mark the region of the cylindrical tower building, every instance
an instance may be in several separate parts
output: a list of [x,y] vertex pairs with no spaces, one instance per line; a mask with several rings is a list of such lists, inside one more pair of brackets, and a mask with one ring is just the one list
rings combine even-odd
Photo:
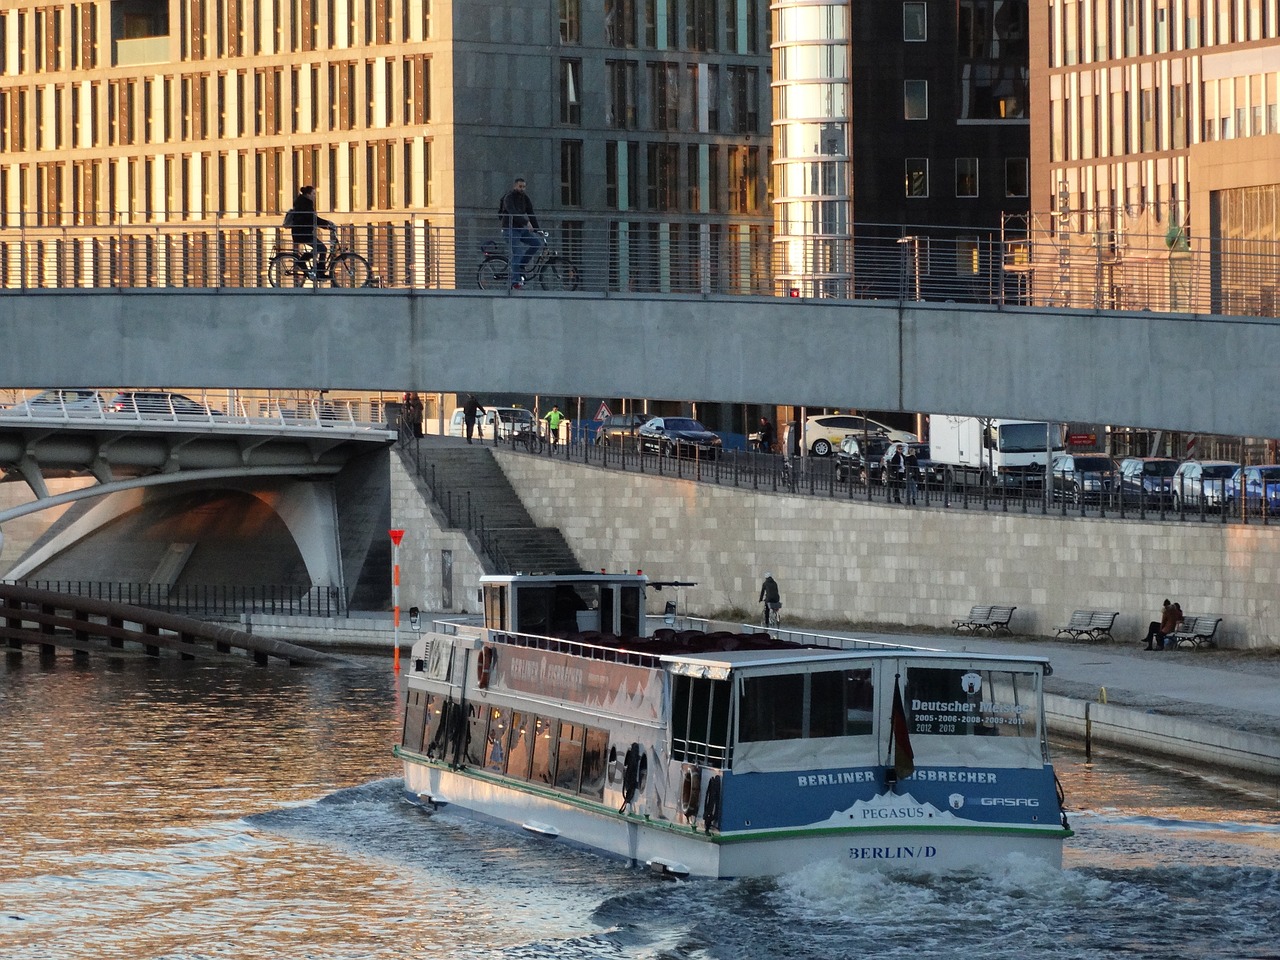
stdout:
[[772,18],[774,181],[774,269],[776,293],[798,290],[802,296],[847,297],[852,294],[850,141],[850,0],[776,0],[771,5]]

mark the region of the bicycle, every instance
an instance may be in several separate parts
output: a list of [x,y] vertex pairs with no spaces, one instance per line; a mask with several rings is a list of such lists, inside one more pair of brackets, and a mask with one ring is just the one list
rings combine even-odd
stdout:
[[766,629],[776,629],[780,628],[780,611],[781,603],[773,604],[767,601],[763,603],[762,626]]
[[330,243],[325,261],[317,272],[314,244],[300,243],[291,251],[277,251],[269,261],[267,275],[271,287],[302,287],[309,281],[316,285],[327,278],[334,287],[363,287],[375,285],[371,264],[362,255],[343,247],[336,227],[330,227]]
[[[526,282],[531,282],[536,278],[544,291],[573,291],[578,289],[581,283],[580,271],[570,260],[551,248],[549,244],[544,244],[526,268],[525,275]],[[493,239],[482,244],[481,251],[483,258],[477,269],[477,281],[480,288],[486,290],[496,290],[507,289],[511,287],[510,263],[505,244]],[[545,240],[550,235],[545,231],[538,231]]]
[[542,453],[546,442],[539,425],[522,422],[515,424],[508,436],[513,448],[518,444],[523,444],[529,453]]

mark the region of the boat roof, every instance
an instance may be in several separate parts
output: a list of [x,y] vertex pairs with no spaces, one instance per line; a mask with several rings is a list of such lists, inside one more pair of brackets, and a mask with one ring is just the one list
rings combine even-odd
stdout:
[[867,649],[826,649],[807,647],[798,647],[794,649],[711,651],[699,653],[665,654],[659,657],[677,673],[706,671],[718,674],[742,667],[767,667],[866,659],[882,659],[888,657],[908,659],[948,659],[968,662],[1019,663],[1042,666],[1046,676],[1053,672],[1048,658],[1025,655],[1008,655],[950,651],[941,649],[894,647]]
[[480,579],[480,584],[497,583],[568,583],[572,584],[619,583],[649,584],[649,578],[642,573],[609,573],[605,572],[595,573],[583,571],[570,573],[542,572],[482,575]]

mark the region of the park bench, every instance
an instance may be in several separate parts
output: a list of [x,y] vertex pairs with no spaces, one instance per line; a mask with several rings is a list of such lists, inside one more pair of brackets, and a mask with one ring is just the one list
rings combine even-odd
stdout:
[[1104,639],[1114,640],[1111,631],[1119,612],[1114,612],[1099,610],[1075,610],[1067,625],[1057,628],[1055,636],[1059,637],[1065,633],[1078,640],[1083,638],[1096,641]]
[[1185,643],[1193,647],[1208,646],[1216,646],[1215,634],[1222,617],[1200,616],[1198,617],[1186,617],[1173,633],[1168,635],[1168,639],[1172,640],[1174,646],[1180,646]]
[[975,634],[985,630],[994,635],[1002,630],[1006,633],[1010,633],[1009,624],[1016,606],[976,605],[970,609],[968,617],[953,619],[953,624],[960,630],[968,630]]

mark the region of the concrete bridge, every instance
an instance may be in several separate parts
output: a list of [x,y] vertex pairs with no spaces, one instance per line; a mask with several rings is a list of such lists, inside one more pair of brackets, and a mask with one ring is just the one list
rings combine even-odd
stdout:
[[194,387],[252,387],[515,392],[550,395],[650,397],[719,402],[831,406],[1104,423],[1265,438],[1278,433],[1274,384],[1280,381],[1280,321],[1268,318],[916,302],[570,293],[402,290],[118,289],[108,290],[33,290],[7,293],[0,300],[0,384],[12,387],[78,386],[87,383],[179,383]]

